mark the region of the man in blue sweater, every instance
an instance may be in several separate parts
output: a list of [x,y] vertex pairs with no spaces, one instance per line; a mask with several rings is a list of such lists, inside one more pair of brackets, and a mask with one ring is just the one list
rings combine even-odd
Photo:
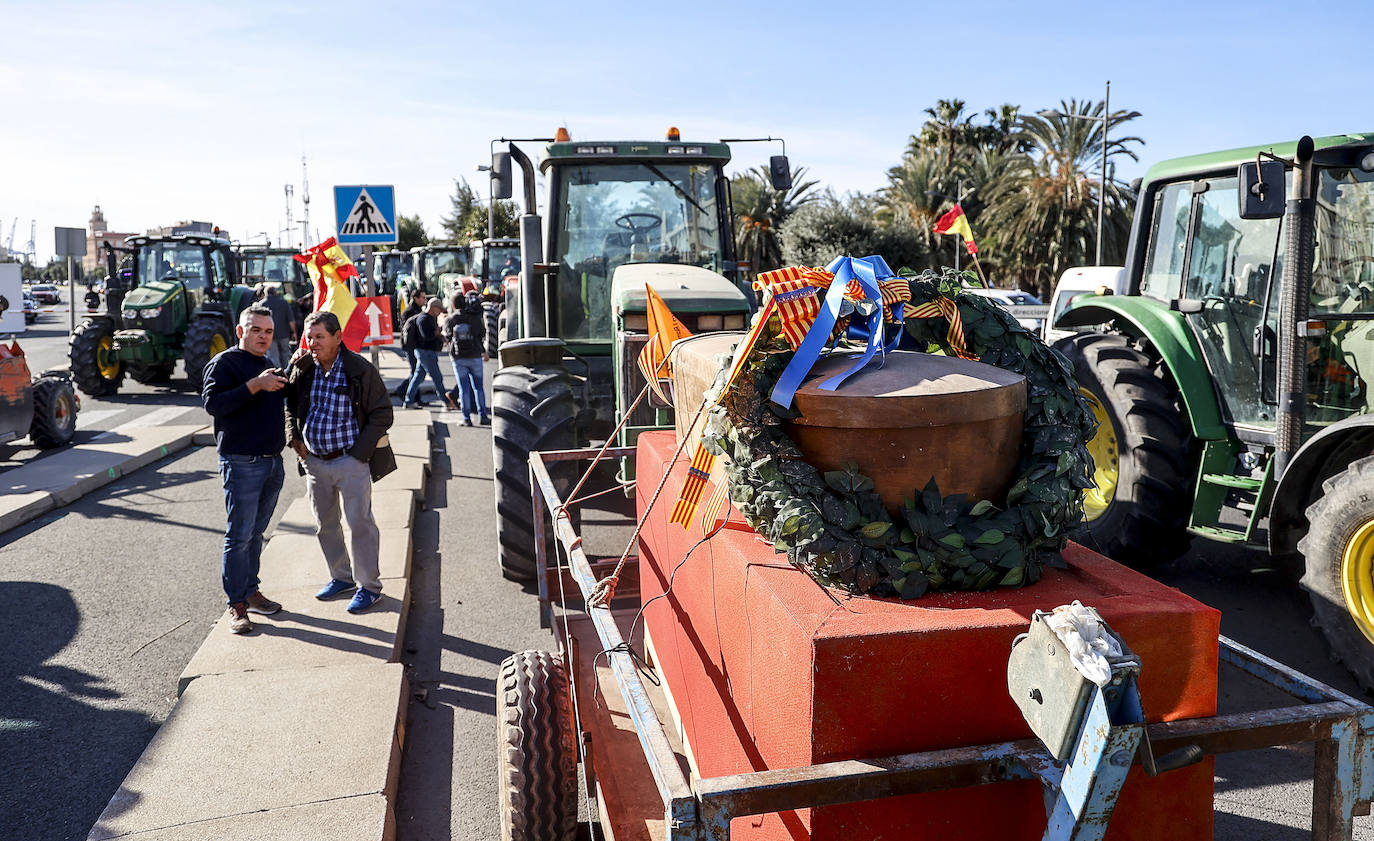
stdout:
[[222,558],[222,582],[229,608],[229,630],[238,635],[254,630],[247,612],[269,615],[281,610],[281,605],[263,595],[259,588],[259,572],[263,538],[285,479],[281,453],[285,446],[283,389],[287,381],[280,370],[271,367],[267,355],[274,338],[274,317],[268,308],[257,303],[243,311],[236,329],[239,345],[215,356],[205,367],[202,396],[205,409],[212,416],[228,517]]

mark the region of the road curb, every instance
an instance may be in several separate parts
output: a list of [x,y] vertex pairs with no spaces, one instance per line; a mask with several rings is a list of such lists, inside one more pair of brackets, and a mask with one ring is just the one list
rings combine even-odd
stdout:
[[10,488],[21,488],[44,484],[43,475],[57,468],[69,478],[62,484],[0,497],[0,535],[58,508],[67,506],[95,490],[166,457],[183,451],[195,445],[195,438],[210,427],[168,427],[176,431],[170,439],[160,438],[153,443],[133,452],[121,452],[119,447],[97,441],[71,448],[7,472],[5,476]]

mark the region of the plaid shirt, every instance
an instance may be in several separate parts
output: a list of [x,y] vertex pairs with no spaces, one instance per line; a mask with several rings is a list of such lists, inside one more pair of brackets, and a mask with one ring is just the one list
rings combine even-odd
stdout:
[[347,382],[342,362],[342,354],[338,354],[328,372],[317,368],[310,389],[310,406],[302,432],[308,450],[314,454],[321,455],[350,450],[358,439],[359,427],[349,397]]

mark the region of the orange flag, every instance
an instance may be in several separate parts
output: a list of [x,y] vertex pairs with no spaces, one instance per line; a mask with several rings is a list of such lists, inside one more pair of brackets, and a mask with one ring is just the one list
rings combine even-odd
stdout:
[[671,369],[668,358],[673,342],[693,334],[671,312],[664,301],[652,287],[646,284],[646,303],[649,338],[638,358],[638,365],[649,386],[663,402],[670,402],[658,383],[661,377],[671,377]]

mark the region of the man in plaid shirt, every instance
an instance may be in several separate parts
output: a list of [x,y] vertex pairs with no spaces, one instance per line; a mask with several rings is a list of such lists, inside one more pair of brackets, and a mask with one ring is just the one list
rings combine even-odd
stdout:
[[[379,534],[371,509],[371,473],[369,462],[394,418],[390,399],[378,370],[367,360],[343,346],[341,326],[335,314],[321,310],[304,319],[308,353],[293,363],[286,389],[286,438],[303,464],[309,497],[318,526],[317,536],[332,578],[315,597],[325,601],[356,590],[347,608],[350,613],[364,612],[380,599]],[[340,513],[348,523],[349,541],[345,542]]]

